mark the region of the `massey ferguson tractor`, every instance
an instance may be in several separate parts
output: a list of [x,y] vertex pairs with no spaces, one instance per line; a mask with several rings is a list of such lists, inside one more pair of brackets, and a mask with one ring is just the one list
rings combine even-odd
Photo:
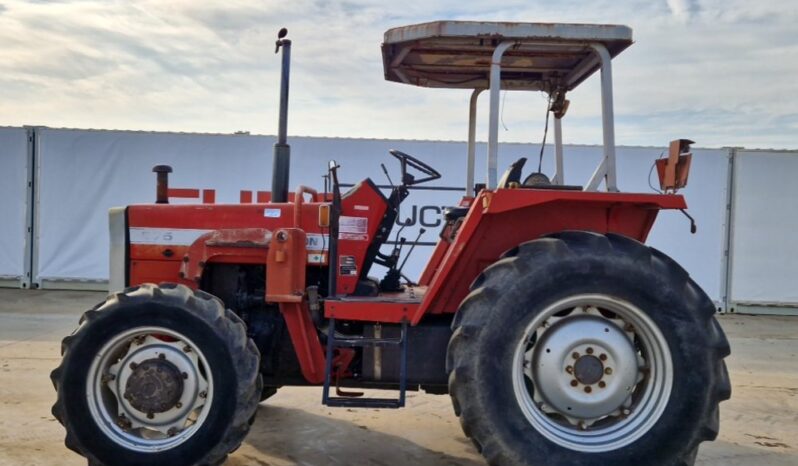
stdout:
[[[660,210],[686,210],[685,198],[675,192],[688,181],[691,141],[676,139],[656,165],[662,190],[658,193],[621,193],[616,181],[611,60],[633,43],[631,30],[625,26],[442,21],[390,29],[385,33],[382,50],[385,79],[419,87],[472,89],[465,193],[458,205],[449,208],[434,251],[417,282],[402,273],[404,240],[389,241],[401,205],[416,186],[442,177],[437,170],[412,154],[390,150],[398,165],[397,183],[385,193],[368,177],[342,193],[338,163],[318,168],[328,181],[323,191],[301,186],[288,193],[290,148],[286,141],[290,44],[284,29],[277,38],[283,61],[278,142],[275,146],[271,198],[242,204],[169,204],[168,167],[158,166],[157,203],[115,208],[110,211],[111,255],[111,295],[81,317],[78,329],[62,341],[63,360],[51,375],[58,396],[52,412],[66,429],[66,446],[87,458],[90,465],[218,465],[245,440],[259,404],[285,386],[320,386],[322,404],[337,408],[403,408],[407,390],[449,395],[464,432],[491,465],[692,465],[701,442],[717,438],[720,401],[730,398],[730,382],[723,359],[731,352],[710,299],[672,258],[643,244]],[[498,177],[498,127],[501,91],[543,91],[553,123],[556,171],[526,170],[521,158]],[[565,184],[561,123],[568,107],[567,93],[598,71],[601,82],[603,156],[591,179],[579,185]],[[490,97],[487,173],[483,183],[474,183],[476,102],[483,89]],[[363,389],[390,394],[383,397],[363,396]]]

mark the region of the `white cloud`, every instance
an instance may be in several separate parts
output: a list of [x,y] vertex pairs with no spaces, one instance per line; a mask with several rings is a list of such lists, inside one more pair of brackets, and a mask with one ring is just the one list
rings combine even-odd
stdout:
[[679,19],[685,21],[689,21],[693,16],[699,12],[700,8],[697,0],[667,0],[667,4],[674,16]]
[[[379,46],[384,31],[390,27],[438,19],[469,19],[556,22],[612,22],[632,25],[637,43],[615,60],[616,140],[623,144],[660,145],[675,137],[690,137],[704,146],[733,145],[798,148],[798,114],[792,76],[798,75],[798,10],[784,8],[782,1],[702,0],[670,0],[666,3],[642,0],[577,2],[507,1],[496,4],[447,0],[406,0],[399,9],[376,0],[328,1],[324,0],[199,2],[146,0],[128,3],[97,0],[34,3],[4,0],[0,9],[0,125],[42,124],[56,126],[188,131],[273,133],[276,129],[279,59],[273,53],[277,29],[286,25],[294,42],[289,133],[306,135],[451,139],[465,139],[468,92],[424,89],[384,82]],[[563,124],[567,142],[600,143],[598,78],[593,78],[571,94],[572,106]],[[545,101],[541,96],[508,95],[504,117],[510,131],[502,132],[502,140],[521,141],[540,139]],[[486,137],[487,97],[481,99],[479,137]]]

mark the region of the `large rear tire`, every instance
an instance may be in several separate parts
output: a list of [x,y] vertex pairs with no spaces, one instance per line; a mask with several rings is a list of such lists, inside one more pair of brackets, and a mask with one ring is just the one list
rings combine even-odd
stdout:
[[218,465],[239,446],[248,432],[262,391],[258,349],[247,336],[243,322],[212,295],[180,285],[165,284],[160,286],[146,284],[118,293],[82,316],[79,328],[62,342],[62,363],[50,374],[58,396],[51,412],[66,429],[66,446],[86,458],[90,465]]
[[564,232],[521,244],[479,275],[455,317],[447,358],[450,394],[464,430],[492,466],[525,465],[693,465],[700,442],[717,438],[720,401],[730,398],[730,384],[723,358],[730,353],[728,342],[714,317],[715,305],[679,265],[662,253],[626,237],[582,232]]

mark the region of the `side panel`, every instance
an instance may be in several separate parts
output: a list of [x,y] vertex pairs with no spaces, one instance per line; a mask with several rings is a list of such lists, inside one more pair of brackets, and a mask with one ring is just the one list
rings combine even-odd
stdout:
[[128,270],[129,244],[127,218],[127,208],[122,207],[109,209],[109,236],[110,240],[109,265],[109,293],[112,293],[124,290],[128,282]]
[[795,176],[798,172],[798,152],[758,151],[739,150],[736,155],[733,186],[733,216],[731,228],[731,248],[730,295],[732,308],[737,312],[798,313],[798,284],[795,268],[798,263],[798,244],[795,233],[798,228],[798,186],[795,181]]
[[27,285],[26,269],[27,217],[30,207],[28,203],[28,134],[25,128],[0,128],[0,286],[9,286],[18,287]]
[[339,221],[338,265],[337,294],[348,294],[354,292],[364,263],[364,258],[387,209],[387,202],[381,192],[368,178],[355,186],[342,196],[342,211]]

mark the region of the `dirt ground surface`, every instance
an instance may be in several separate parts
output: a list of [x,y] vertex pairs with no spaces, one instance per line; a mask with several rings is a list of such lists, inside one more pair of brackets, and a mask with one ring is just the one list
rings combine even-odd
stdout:
[[[286,388],[259,407],[256,421],[244,445],[232,455],[226,464],[236,466],[331,465],[427,465],[431,466],[456,465],[476,466],[486,464],[462,433],[447,396],[409,393],[407,408],[398,411],[331,408],[321,406],[321,388]],[[48,374],[58,364],[60,339],[73,330],[81,313],[104,298],[103,293],[81,292],[0,290],[0,466],[85,465],[85,460],[63,447],[64,430],[49,412],[55,396]],[[696,464],[726,466],[745,465],[798,466],[798,317],[767,317],[728,315],[719,318],[731,342],[732,356],[727,361],[733,385],[732,400],[722,403],[720,437],[716,442],[703,444]]]

